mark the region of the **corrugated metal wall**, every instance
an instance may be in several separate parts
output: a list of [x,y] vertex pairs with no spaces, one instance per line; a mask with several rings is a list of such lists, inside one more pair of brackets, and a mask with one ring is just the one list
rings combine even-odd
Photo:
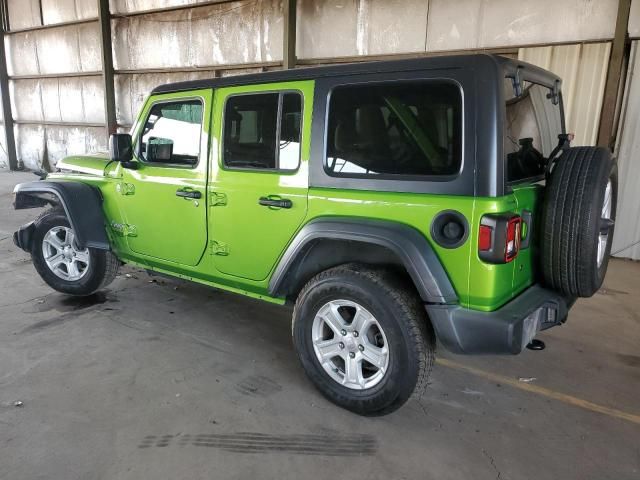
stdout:
[[598,130],[610,51],[611,46],[610,42],[599,43],[526,48],[520,49],[518,57],[523,60],[552,71],[560,76],[563,80],[562,90],[566,121],[567,131],[575,133],[574,145],[595,145],[597,141]]
[[365,0],[308,0],[299,2],[298,56],[302,58],[316,58],[408,52],[428,52],[514,46],[588,40],[609,39],[613,36],[618,1],[604,0],[539,0],[535,2],[515,2],[511,0],[435,0],[423,1],[389,0],[385,1]]
[[[360,55],[416,53],[574,41],[609,39],[613,36],[617,0],[544,0],[526,3],[503,0],[461,0],[454,2],[442,0],[298,0],[297,56],[302,60]],[[111,0],[113,49],[116,90],[117,121],[124,129],[132,123],[144,98],[154,86],[165,82],[275,68],[282,62],[283,9],[282,0],[243,0],[198,6],[197,0]],[[34,31],[7,34],[5,41],[7,51],[19,159],[29,168],[51,167],[65,155],[106,148],[102,81],[99,72],[101,68],[99,27],[97,21]],[[97,1],[91,0],[8,0],[11,30],[97,18]],[[554,67],[564,68],[561,51],[566,50],[575,64],[571,68],[592,70],[588,63],[608,56],[607,43],[590,46],[560,47],[545,53],[526,50],[521,54],[549,58]],[[584,142],[592,138],[597,119],[589,111],[575,110],[576,130],[584,131]],[[179,5],[194,5],[186,10],[152,13],[131,17],[130,13],[170,7]],[[600,91],[597,79],[589,79],[590,85]],[[229,71],[211,72],[211,66],[225,68]],[[588,87],[580,85],[576,88],[582,92]],[[578,123],[588,118],[588,126]],[[201,69],[210,71],[178,71]]]
[[[261,72],[264,65],[279,64],[282,60],[282,3],[278,0],[246,0],[171,12],[163,12],[133,17],[117,17],[118,14],[165,7],[185,2],[154,0],[131,1],[119,0],[112,3],[112,11],[115,17],[112,23],[114,66],[117,72],[128,72],[116,75],[117,122],[121,125],[131,125],[144,98],[153,87],[163,83],[237,73]],[[230,71],[211,72],[135,73],[141,70],[150,69],[205,68],[211,66],[227,66]]]
[[630,38],[635,39],[640,38],[640,0],[632,0],[628,27],[628,31]]
[[634,40],[628,71],[627,81],[616,150],[618,159],[619,191],[617,218],[612,252],[617,256],[640,260],[640,94],[640,42]]
[[[5,39],[9,75],[15,78],[10,83],[13,116],[17,124],[15,130],[18,156],[27,168],[53,167],[58,160],[66,155],[107,148],[104,126],[104,104],[101,77],[95,74],[101,70],[101,51],[98,24],[94,23],[64,26],[38,31],[27,31],[8,35]],[[97,2],[90,0],[42,0],[41,7],[38,0],[8,0],[9,19],[12,30],[72,21],[97,17]],[[75,76],[55,76],[75,73]]]
[[3,112],[1,107],[0,109],[0,172],[3,170],[8,168],[8,159],[6,139],[4,125],[4,118]]

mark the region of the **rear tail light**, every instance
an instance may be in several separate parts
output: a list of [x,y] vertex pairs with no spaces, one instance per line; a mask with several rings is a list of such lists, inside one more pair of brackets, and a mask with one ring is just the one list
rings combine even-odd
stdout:
[[520,216],[516,216],[508,221],[507,226],[506,244],[504,258],[505,262],[509,262],[517,256],[520,245],[521,230],[522,220]]
[[492,238],[493,228],[487,225],[480,225],[479,238],[478,245],[479,251],[487,251],[491,250],[492,244]]
[[518,254],[520,246],[522,223],[522,219],[519,215],[513,214],[489,214],[482,217],[479,229],[478,246],[479,257],[485,262],[496,264],[507,263],[513,260]]

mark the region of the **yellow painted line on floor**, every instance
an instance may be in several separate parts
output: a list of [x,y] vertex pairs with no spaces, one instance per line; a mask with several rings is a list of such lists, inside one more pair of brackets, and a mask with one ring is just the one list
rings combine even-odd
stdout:
[[523,382],[504,376],[461,364],[451,360],[440,358],[436,358],[436,364],[446,367],[467,372],[497,383],[509,385],[515,388],[540,395],[577,407],[634,423],[640,425],[640,415],[633,414],[600,405],[569,395],[562,393],[543,387]]

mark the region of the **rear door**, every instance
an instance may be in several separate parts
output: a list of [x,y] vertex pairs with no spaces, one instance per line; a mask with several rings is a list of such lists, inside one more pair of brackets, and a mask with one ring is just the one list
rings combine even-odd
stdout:
[[207,246],[206,196],[208,128],[211,109],[211,90],[199,90],[186,93],[157,95],[149,98],[140,116],[141,121],[134,133],[134,158],[137,162],[138,169],[123,169],[123,176],[119,188],[127,224],[123,230],[130,249],[136,254],[172,263],[191,266],[198,264]]
[[558,135],[565,132],[560,98],[556,98],[548,87],[527,81],[521,95],[516,96],[511,82],[508,78],[505,84],[505,111],[504,148],[506,156],[506,182],[512,193],[517,205],[516,213],[523,218],[522,238],[519,253],[512,265],[513,271],[512,291],[514,295],[535,282],[537,275],[536,269],[538,262],[537,241],[540,241],[544,232],[540,232],[541,216],[541,206],[544,193],[543,182],[547,159],[558,144]]
[[544,186],[537,184],[520,186],[513,189],[513,194],[515,198],[517,206],[516,212],[521,216],[523,220],[521,244],[519,253],[513,263],[513,277],[512,288],[515,294],[534,283],[537,275],[537,264],[539,260],[536,241],[534,235],[539,238],[542,234],[540,230],[542,198],[544,191]]
[[210,246],[216,269],[223,273],[252,280],[265,280],[305,217],[307,208],[309,147],[313,92],[313,80],[283,83],[222,88],[215,91],[214,137],[217,147],[214,152],[209,190],[210,214]]

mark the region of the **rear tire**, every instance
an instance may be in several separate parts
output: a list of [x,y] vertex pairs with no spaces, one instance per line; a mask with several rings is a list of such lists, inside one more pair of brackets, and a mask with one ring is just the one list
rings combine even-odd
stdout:
[[[348,264],[329,269],[312,278],[299,294],[293,313],[293,339],[301,362],[308,376],[324,396],[337,405],[362,415],[385,415],[397,409],[413,396],[420,397],[425,390],[433,364],[435,350],[434,335],[422,304],[413,287],[389,272],[354,264]],[[338,320],[343,326],[336,329],[323,325],[324,330],[318,330],[318,318],[325,319],[331,310],[340,312]],[[322,361],[317,348],[321,344],[339,343],[330,360]],[[349,382],[349,365],[354,364],[359,368],[359,384]],[[317,338],[323,331],[327,332],[327,340]],[[367,326],[359,334],[357,329],[366,322]],[[388,357],[381,361],[385,349]]]
[[601,287],[606,273],[613,236],[613,225],[616,215],[617,189],[617,172],[609,151],[605,148],[585,147],[575,147],[567,150],[558,160],[547,183],[543,211],[542,273],[546,285],[569,296],[580,297],[590,297]]
[[55,207],[42,213],[35,221],[35,229],[31,247],[31,255],[34,266],[41,277],[51,288],[62,293],[80,296],[90,295],[111,283],[116,276],[120,263],[116,256],[110,251],[91,248],[79,249],[74,240],[75,234],[62,208]]

